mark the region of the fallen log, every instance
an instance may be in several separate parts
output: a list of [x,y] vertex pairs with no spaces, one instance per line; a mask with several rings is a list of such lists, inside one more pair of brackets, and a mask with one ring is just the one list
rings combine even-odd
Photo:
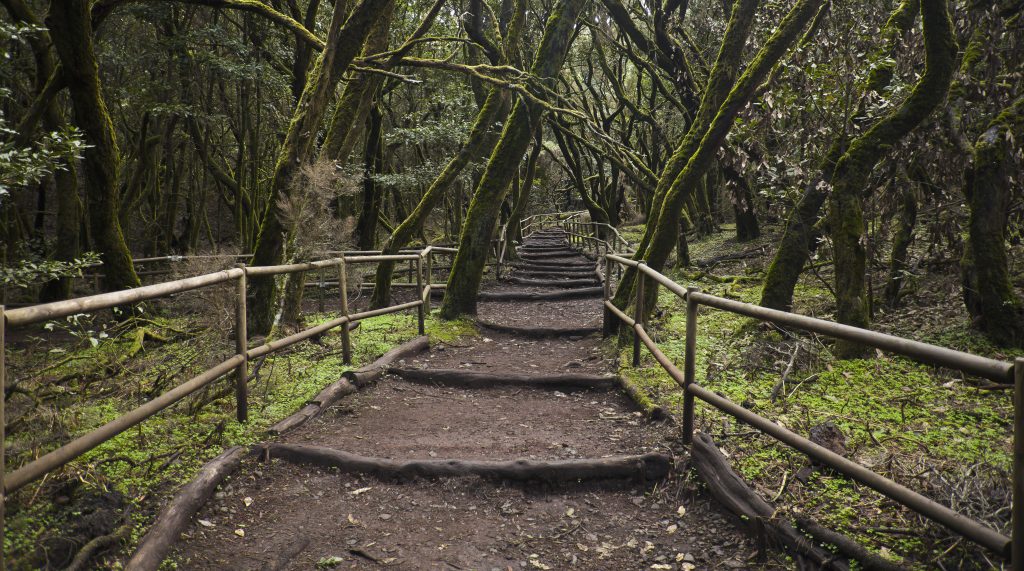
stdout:
[[266,432],[276,435],[282,434],[300,426],[319,415],[324,411],[332,406],[343,397],[357,391],[357,387],[352,384],[348,379],[342,378],[321,390],[318,394],[308,401],[303,408],[268,428]]
[[509,386],[523,386],[574,389],[608,388],[618,385],[618,380],[612,376],[584,374],[525,375],[510,373],[495,374],[455,369],[422,369],[389,367],[388,372],[411,382],[463,387],[482,388]]
[[603,296],[604,292],[602,287],[592,287],[590,288],[580,288],[551,292],[518,292],[514,291],[506,292],[482,292],[478,294],[478,300],[483,301],[535,301],[576,299]]
[[596,263],[584,260],[559,262],[551,261],[529,260],[524,260],[513,262],[513,266],[526,268],[561,269],[574,269],[579,270],[594,268]]
[[710,435],[698,432],[694,436],[691,448],[691,458],[698,473],[705,482],[714,498],[747,525],[751,532],[763,535],[797,556],[807,559],[818,569],[829,569],[848,571],[848,565],[836,559],[833,554],[819,547],[795,529],[788,520],[778,518],[776,509],[752,490],[730,466],[727,460],[718,449]]
[[596,278],[588,279],[563,279],[565,280],[550,279],[546,280],[522,278],[514,276],[509,276],[504,280],[514,284],[537,287],[561,287],[568,288],[584,286],[592,286],[597,283]]
[[498,324],[483,320],[478,318],[477,322],[480,326],[493,331],[534,338],[567,337],[580,336],[584,336],[600,332],[601,326],[565,327],[567,328],[547,327],[522,327]]
[[429,348],[429,339],[425,336],[419,336],[389,351],[369,365],[355,370],[345,371],[341,376],[360,388],[376,380],[383,375],[388,366],[394,362],[416,354]]
[[595,480],[634,480],[644,482],[659,480],[667,476],[672,466],[672,458],[666,454],[652,453],[635,456],[623,456],[593,459],[538,461],[525,460],[505,461],[491,461],[448,459],[398,460],[362,456],[320,446],[278,443],[267,443],[255,446],[255,452],[265,458],[277,458],[291,462],[338,469],[347,473],[365,473],[387,478],[399,479],[478,476],[482,478],[515,481],[573,482]]
[[524,260],[540,260],[545,261],[554,258],[577,258],[581,255],[579,253],[571,250],[552,250],[550,251],[520,252],[520,258]]
[[804,516],[798,516],[794,519],[800,529],[820,543],[827,543],[835,546],[839,552],[848,558],[858,561],[861,568],[867,571],[906,571],[906,567],[886,559],[869,551],[855,541],[848,537],[829,529],[825,528],[816,522]]
[[217,486],[227,477],[236,471],[246,453],[245,448],[237,446],[230,448],[203,466],[199,473],[193,481],[183,487],[162,511],[141,541],[137,550],[125,567],[125,571],[153,571],[159,567],[191,520],[198,511],[212,496]]
[[541,270],[521,269],[517,269],[514,275],[531,278],[553,278],[576,279],[593,279],[595,276],[595,272],[591,270],[568,270],[546,269]]
[[650,420],[654,421],[671,420],[671,417],[663,407],[655,404],[647,395],[642,392],[632,383],[622,376],[617,377],[619,387],[624,391],[635,404],[643,410]]

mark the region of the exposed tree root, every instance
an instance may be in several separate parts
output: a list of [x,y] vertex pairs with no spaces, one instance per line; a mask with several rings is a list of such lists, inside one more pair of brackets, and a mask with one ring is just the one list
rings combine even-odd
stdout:
[[519,327],[494,323],[478,319],[477,322],[480,326],[493,331],[532,338],[566,337],[590,335],[601,331],[601,327],[597,326],[591,327],[573,327],[567,328],[545,327]]
[[129,535],[134,524],[129,520],[123,524],[113,532],[109,534],[96,537],[91,540],[82,547],[68,566],[64,571],[80,571],[88,568],[87,566],[92,558],[96,553],[121,541]]
[[514,481],[575,482],[589,480],[633,480],[643,482],[659,480],[667,476],[672,466],[672,457],[654,452],[637,456],[625,456],[591,459],[540,461],[518,460],[505,462],[449,459],[411,460],[406,461],[362,456],[324,447],[281,443],[268,443],[254,447],[261,457],[278,458],[292,462],[337,469],[349,473],[367,473],[386,478],[409,479],[420,477],[454,477],[477,476],[483,478]]
[[523,375],[508,373],[495,374],[469,371],[457,369],[418,369],[393,367],[388,369],[388,373],[397,375],[408,381],[441,385],[475,388],[483,388],[505,386],[527,386],[575,389],[609,388],[618,384],[617,378],[610,376],[583,374]]
[[137,550],[125,567],[125,571],[148,571],[157,569],[196,513],[212,496],[217,486],[228,476],[236,471],[246,453],[245,448],[236,446],[228,449],[205,465],[193,481],[183,487],[162,511],[141,541]]

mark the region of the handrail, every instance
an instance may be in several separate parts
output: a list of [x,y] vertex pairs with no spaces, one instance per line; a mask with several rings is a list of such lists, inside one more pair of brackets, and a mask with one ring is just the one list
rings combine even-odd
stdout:
[[[458,253],[456,248],[428,246],[419,250],[401,250],[401,254],[383,255],[378,251],[342,253],[337,257],[309,262],[268,266],[239,266],[234,268],[136,288],[7,310],[0,304],[0,474],[3,480],[0,495],[4,500],[12,493],[169,407],[230,373],[235,372],[236,404],[238,421],[246,422],[248,407],[248,360],[278,351],[341,325],[343,363],[351,363],[351,342],[347,324],[376,316],[417,308],[419,334],[425,334],[425,314],[429,312],[432,283],[432,256]],[[4,456],[2,445],[4,435],[5,333],[7,328],[28,325],[79,313],[87,313],[168,296],[236,280],[235,354],[144,404],[32,461],[7,474],[3,474]],[[340,317],[296,333],[252,348],[248,347],[246,327],[246,289],[248,276],[275,275],[331,268],[337,268],[341,313]],[[407,260],[416,275],[415,285],[420,293],[416,300],[383,308],[349,314],[347,298],[347,264]],[[0,544],[2,540],[4,517],[0,508]],[[0,568],[3,568],[3,552],[0,546]]]
[[[1012,363],[820,319],[761,307],[700,292],[695,288],[686,288],[640,261],[607,250],[603,256],[605,261],[604,330],[606,335],[611,333],[614,320],[626,324],[634,333],[634,366],[639,366],[641,344],[647,348],[659,364],[683,390],[683,443],[691,443],[694,427],[694,398],[699,399],[845,475],[871,488],[972,541],[1006,557],[1012,557],[1013,570],[1024,571],[1024,409],[1024,358]],[[904,356],[917,361],[949,368],[1001,382],[1015,382],[1014,485],[1012,539],[988,527],[825,448],[787,429],[696,383],[695,366],[696,361],[697,309],[700,305],[854,342]],[[645,282],[649,279],[686,301],[687,311],[684,369],[680,370],[651,338],[646,329]],[[612,303],[610,273],[613,265],[637,268],[638,283],[634,289],[635,317],[631,317]],[[570,237],[579,236],[578,247],[585,248],[588,243],[607,242],[575,232],[574,222],[563,228]]]

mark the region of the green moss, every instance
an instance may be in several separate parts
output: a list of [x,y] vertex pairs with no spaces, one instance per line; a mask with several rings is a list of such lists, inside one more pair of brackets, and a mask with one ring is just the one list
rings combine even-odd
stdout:
[[[33,552],[42,538],[66,532],[75,517],[74,512],[44,499],[49,494],[68,495],[72,507],[82,498],[114,490],[128,498],[136,525],[125,549],[130,551],[144,532],[161,498],[192,478],[202,464],[229,446],[250,444],[266,439],[265,428],[301,407],[309,397],[339,378],[343,371],[366,364],[388,350],[418,334],[415,313],[387,314],[366,320],[352,333],[353,365],[342,364],[339,332],[333,329],[321,338],[323,345],[298,344],[292,352],[270,357],[260,368],[260,377],[250,382],[249,423],[237,423],[231,382],[226,378],[92,450],[47,477],[41,491],[36,483],[10,497],[4,548],[13,569],[31,568]],[[24,385],[43,392],[53,383],[47,402],[52,408],[28,415],[28,427],[20,427],[8,437],[9,465],[19,465],[113,419],[230,354],[233,344],[219,333],[205,331],[190,335],[181,333],[189,324],[186,320],[154,319],[149,327],[170,341],[163,344],[147,342],[133,358],[124,354],[134,342],[131,334],[66,352],[63,363]],[[426,330],[432,342],[449,342],[477,333],[471,321],[445,321],[429,316]],[[44,350],[9,350],[9,366],[13,375],[43,368],[46,360],[57,360]],[[12,397],[8,409],[14,419],[21,415],[28,400],[19,394]],[[306,314],[307,326],[322,323],[337,317],[329,312]],[[40,435],[59,434],[53,441],[40,440]],[[60,491],[70,482],[72,492]],[[55,385],[54,379],[68,379]]]

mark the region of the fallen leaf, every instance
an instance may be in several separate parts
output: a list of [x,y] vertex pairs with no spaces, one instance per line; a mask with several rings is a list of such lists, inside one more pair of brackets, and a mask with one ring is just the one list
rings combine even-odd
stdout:
[[243,498],[243,504],[247,507],[251,506],[252,502],[253,504],[253,500],[252,498],[247,496],[248,497]]
[[677,512],[680,517],[684,516],[686,512],[686,510],[684,506],[679,506]]
[[347,518],[350,525],[356,526],[360,526],[362,525],[360,521],[355,519],[352,515],[353,514],[348,514],[348,518]]
[[664,570],[671,570],[672,566],[668,564],[663,564],[657,563],[651,565],[651,569]]
[[678,525],[674,524],[670,524],[666,529],[666,533],[670,534],[674,534],[678,529]]
[[575,509],[570,507],[571,508],[568,508],[565,514],[568,517],[574,517]]
[[343,563],[344,563],[344,559],[340,557],[336,556],[330,556],[328,557],[322,557],[316,564],[316,568],[321,569],[333,568]]
[[683,571],[693,571],[697,568],[695,564],[686,562],[687,563],[682,563],[680,566],[680,570]]
[[245,537],[245,533],[244,529],[239,528],[234,531],[234,534],[240,537]]
[[213,527],[216,525],[215,524],[208,520],[203,519],[199,519],[198,522],[201,525],[205,527]]
[[372,487],[363,487],[365,488],[360,488],[349,492],[350,495],[357,496],[362,494],[372,489]]

